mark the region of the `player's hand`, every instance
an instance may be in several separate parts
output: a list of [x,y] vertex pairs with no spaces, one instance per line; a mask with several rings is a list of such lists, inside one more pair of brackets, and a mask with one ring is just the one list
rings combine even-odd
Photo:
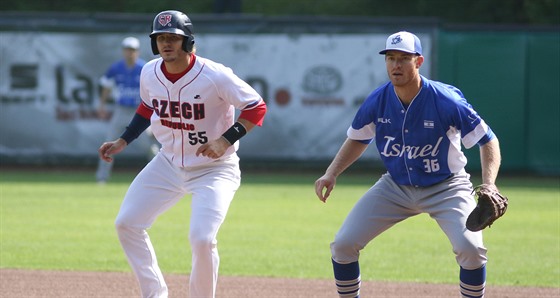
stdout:
[[196,152],[196,156],[202,155],[203,156],[214,159],[217,159],[223,156],[226,151],[231,145],[225,138],[221,137],[217,139],[210,141],[207,143],[200,146]]
[[121,152],[127,145],[126,141],[124,141],[124,140],[120,138],[116,140],[111,142],[106,142],[102,144],[98,150],[99,156],[101,159],[107,162],[111,162],[113,161],[113,157],[112,156]]
[[[336,183],[336,177],[328,174],[325,174],[317,180],[316,179],[315,186],[315,190],[316,194],[318,197],[322,202],[326,202],[327,198],[329,197],[332,190],[333,190]],[[326,188],[325,192],[323,194],[323,190]]]

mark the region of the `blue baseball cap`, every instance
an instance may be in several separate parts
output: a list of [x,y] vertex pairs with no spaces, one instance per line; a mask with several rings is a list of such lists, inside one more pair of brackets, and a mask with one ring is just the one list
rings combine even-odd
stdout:
[[386,44],[386,48],[378,53],[383,54],[390,50],[395,50],[404,52],[418,55],[422,55],[422,49],[420,40],[417,36],[409,32],[404,31],[400,31],[391,35],[387,38]]

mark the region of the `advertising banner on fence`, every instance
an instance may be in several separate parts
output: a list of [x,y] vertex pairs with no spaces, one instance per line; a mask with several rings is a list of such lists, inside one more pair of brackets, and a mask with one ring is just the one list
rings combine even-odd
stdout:
[[[253,86],[263,97],[269,106],[263,127],[256,129],[242,140],[239,152],[240,157],[268,159],[322,160],[333,158],[346,136],[346,132],[359,105],[372,90],[387,81],[384,59],[378,52],[384,45],[387,34],[346,34],[342,35],[304,34],[293,35],[283,34],[204,34],[196,37],[197,54],[228,66],[240,77]],[[6,156],[40,156],[45,155],[96,156],[98,147],[105,139],[109,123],[96,114],[100,93],[99,80],[111,63],[121,57],[120,42],[127,34],[88,33],[18,32],[0,32],[0,154]],[[141,42],[141,58],[147,61],[158,57],[152,55],[149,38],[142,34],[136,34]],[[431,38],[429,35],[418,35],[422,39],[425,55],[430,62]],[[129,155],[145,155],[142,148],[131,148],[122,153]],[[363,157],[377,159],[377,154],[372,145]],[[429,61],[421,69],[422,74],[430,76],[430,65]]]

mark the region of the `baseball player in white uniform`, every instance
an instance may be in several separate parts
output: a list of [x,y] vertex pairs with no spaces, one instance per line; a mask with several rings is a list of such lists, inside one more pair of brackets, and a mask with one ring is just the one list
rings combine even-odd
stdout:
[[[154,249],[146,231],[154,222],[158,216],[173,206],[186,194],[192,194],[192,208],[189,236],[192,252],[192,267],[189,287],[190,297],[215,297],[219,263],[217,247],[217,234],[240,182],[239,160],[236,154],[239,139],[256,126],[261,126],[266,110],[266,104],[257,92],[225,66],[195,55],[192,21],[183,13],[178,11],[163,11],[154,18],[151,36],[152,53],[162,56],[147,63],[142,70],[140,82],[140,91],[142,102],[125,132],[115,141],[104,143],[99,149],[100,157],[110,162],[113,155],[120,152],[150,125],[153,133],[162,146],[160,151],[135,178],[126,194],[115,223],[119,239],[129,262],[139,282],[143,297],[168,297],[168,290],[157,261]],[[242,111],[235,122],[235,109]]]
[[421,213],[428,213],[439,225],[451,243],[459,266],[460,294],[464,297],[483,297],[485,288],[487,251],[483,244],[482,232],[472,232],[466,229],[466,219],[476,205],[469,174],[464,170],[467,160],[461,149],[461,142],[467,149],[477,144],[480,148],[483,183],[494,185],[501,162],[501,157],[498,139],[490,128],[468,103],[459,89],[421,76],[419,70],[424,61],[420,40],[414,34],[402,31],[388,36],[385,49],[379,53],[385,55],[386,68],[390,81],[373,91],[362,104],[347,132],[347,139],[324,174],[315,182],[315,191],[321,201],[326,202],[336,183],[336,178],[362,155],[370,143],[374,141],[387,171],[358,201],[343,223],[331,244],[332,261],[336,285],[340,297],[359,297],[360,287],[360,267],[358,261],[360,251],[373,239],[400,221]]

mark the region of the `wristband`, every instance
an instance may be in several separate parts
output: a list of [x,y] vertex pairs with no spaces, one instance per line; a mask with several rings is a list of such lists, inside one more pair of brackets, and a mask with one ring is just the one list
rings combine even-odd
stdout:
[[235,122],[227,131],[222,134],[222,138],[223,137],[232,145],[247,133],[246,129],[241,123],[237,122]]

